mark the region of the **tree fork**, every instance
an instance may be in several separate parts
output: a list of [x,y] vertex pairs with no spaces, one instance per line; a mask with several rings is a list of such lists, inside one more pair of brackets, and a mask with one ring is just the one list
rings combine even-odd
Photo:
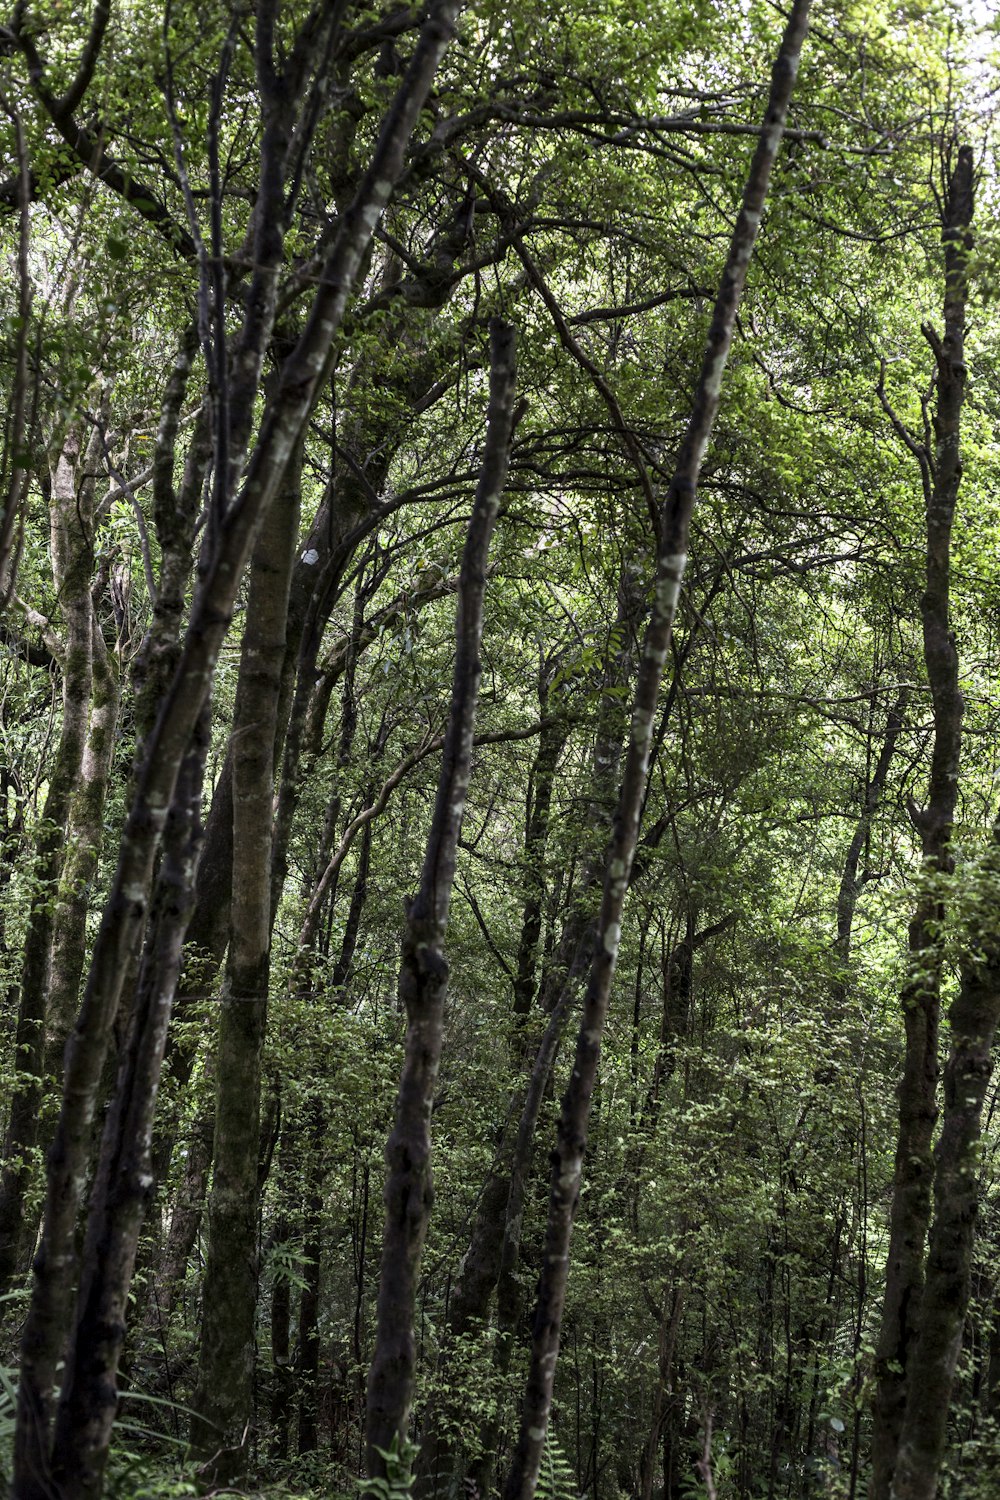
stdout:
[[[376,224],[402,172],[406,151],[454,26],[459,0],[434,0],[422,24],[414,54],[385,117],[367,169],[351,203],[340,219],[303,331],[283,370],[276,397],[266,405],[241,489],[219,521],[173,676],[146,743],[120,845],[118,862],[95,943],[81,1009],[67,1049],[63,1102],[48,1165],[44,1225],[23,1339],[16,1428],[14,1494],[17,1500],[43,1500],[48,1485],[50,1404],[75,1278],[74,1236],[99,1084],[125,978],[144,931],[156,856],[181,769],[204,707],[245,564],[262,518],[275,495],[333,359],[335,342]],[[254,221],[261,239],[254,252],[256,296],[250,297],[234,365],[244,379],[253,379],[270,333],[277,283],[274,268],[280,255],[284,187],[266,162]],[[264,185],[278,197],[265,203]],[[265,130],[267,147],[277,144]]]

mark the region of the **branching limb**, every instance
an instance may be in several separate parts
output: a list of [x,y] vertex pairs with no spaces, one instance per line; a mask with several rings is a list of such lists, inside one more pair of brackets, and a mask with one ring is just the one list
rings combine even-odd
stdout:
[[910,429],[897,414],[885,391],[886,362],[884,358],[880,361],[880,373],[876,391],[881,405],[899,439],[918,462],[925,501],[929,505],[933,486],[933,467],[930,452],[925,444],[917,440]]

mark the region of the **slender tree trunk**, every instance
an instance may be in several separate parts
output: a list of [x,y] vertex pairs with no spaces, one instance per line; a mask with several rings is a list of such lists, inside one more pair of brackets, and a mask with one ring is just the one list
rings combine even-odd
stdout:
[[[546,886],[544,866],[555,768],[570,732],[567,720],[554,716],[543,728],[532,768],[525,822],[523,891],[524,901],[513,990],[513,1012],[518,1021],[517,1048],[522,1054],[527,1043],[526,1021],[537,995],[538,950]],[[449,1298],[445,1347],[442,1353],[442,1369],[446,1369],[451,1345],[485,1319],[499,1276],[505,1212],[509,1194],[513,1142],[507,1129],[481,1193],[470,1239]],[[435,1495],[442,1481],[452,1483],[452,1470],[458,1458],[451,1436],[459,1403],[442,1397],[432,1404],[425,1421],[417,1467],[418,1490]],[[543,719],[549,705],[545,664],[539,674],[539,706]],[[445,1406],[450,1421],[440,1420]]]
[[[300,599],[307,579],[300,576],[308,571],[315,584],[306,606],[300,605],[296,653],[288,653],[289,699],[276,807],[273,846],[272,889],[277,902],[288,875],[288,852],[293,822],[311,767],[307,728],[318,693],[325,692],[328,701],[333,682],[317,682],[317,665],[325,627],[341,593],[344,572],[354,551],[350,541],[372,509],[367,484],[380,485],[388,470],[388,456],[379,456],[365,485],[356,482],[349,472],[343,474],[336,508],[327,500],[321,507],[293,579],[293,599]],[[375,452],[379,443],[371,433],[366,438]],[[304,564],[301,559],[315,555],[315,563]]]
[[5,391],[8,431],[0,464],[0,612],[7,609],[14,591],[24,534],[24,515],[31,478],[30,464],[25,459],[33,438],[32,385],[30,370],[34,290],[30,266],[32,178],[31,160],[19,111],[4,98],[3,107],[13,126],[16,151],[19,212],[18,248],[16,260],[18,281],[16,332],[13,341],[10,383]]
[[297,1451],[300,1455],[316,1451],[318,1446],[320,1341],[319,1318],[322,1277],[322,1217],[323,1203],[325,1116],[321,1101],[313,1099],[306,1131],[307,1141],[304,1258],[304,1285],[300,1295],[298,1333],[299,1368],[298,1411],[299,1415]]
[[[532,770],[530,806],[526,820],[524,852],[524,905],[518,947],[513,1002],[514,1015],[524,1017],[529,1014],[536,991],[539,941],[542,929],[543,904],[546,888],[544,864],[549,827],[552,792],[556,768],[569,735],[569,724],[563,719],[555,717],[542,733]],[[548,689],[542,680],[539,689],[539,708],[544,718],[548,707]]]
[[430,1116],[441,1051],[448,970],[443,947],[470,769],[481,666],[479,659],[486,560],[506,475],[513,424],[515,366],[513,330],[495,319],[491,326],[490,402],[484,459],[462,560],[456,628],[456,653],[450,714],[434,811],[419,888],[408,908],[398,989],[407,1017],[407,1037],[394,1126],[387,1145],[386,1205],[375,1348],[369,1379],[366,1424],[367,1472],[371,1479],[385,1479],[390,1471],[384,1453],[395,1452],[404,1466],[415,1365],[413,1322],[417,1277],[431,1206]]
[[[497,1304],[494,1367],[502,1382],[510,1370],[524,1310],[524,1293],[519,1275],[525,1210],[530,1182],[538,1119],[580,976],[579,969],[570,968],[565,986],[550,1014],[534,1060],[514,1141],[496,1277]],[[502,1414],[498,1410],[481,1425],[478,1457],[468,1476],[483,1496],[492,1493]],[[580,970],[586,961],[582,949]]]
[[153,520],[160,553],[160,569],[150,623],[132,665],[131,674],[136,733],[140,748],[153,730],[163,697],[169,689],[182,652],[184,614],[191,573],[196,524],[203,498],[204,484],[213,453],[208,408],[203,406],[196,419],[180,483],[175,483],[176,450],[182,409],[197,348],[197,329],[186,329],[164,390],[153,460],[152,489]]
[[89,1207],[76,1307],[64,1371],[53,1440],[52,1479],[61,1500],[100,1500],[117,1402],[117,1371],[126,1332],[126,1312],[141,1223],[153,1184],[151,1165],[153,1116],[174,988],[182,959],[183,943],[192,903],[194,869],[201,832],[200,791],[210,739],[209,716],[206,712],[183,765],[166,827],[148,936],[132,1016],[119,1064],[116,1087],[105,1122],[97,1170]]
[[688,911],[685,936],[664,954],[662,964],[662,1005],[659,1042],[652,1075],[640,1115],[641,1137],[630,1163],[628,1175],[634,1185],[640,1175],[643,1150],[655,1133],[663,1101],[663,1093],[674,1069],[677,1043],[687,1035],[691,1020],[695,953],[706,944],[733,927],[739,919],[739,913],[731,913],[700,931],[695,931],[695,913]]
[[[543,868],[555,766],[569,733],[569,723],[556,714],[545,728],[533,768],[533,797],[526,822],[524,902],[514,989],[515,1053],[528,1075],[511,1102],[512,1129],[507,1129],[482,1192],[468,1248],[449,1303],[448,1338],[456,1341],[486,1319],[491,1298],[497,1294],[497,1325],[494,1343],[494,1366],[502,1378],[509,1370],[524,1307],[519,1273],[524,1209],[531,1178],[537,1123],[570,1009],[590,960],[600,868],[598,851],[591,849],[584,858],[584,874],[563,921],[557,952],[537,981],[537,950],[545,888]],[[631,562],[624,563],[619,576],[617,608],[600,677],[601,695],[593,746],[586,824],[590,830],[608,830],[621,763],[624,727],[619,694],[630,685],[635,663],[634,633],[644,603]],[[462,1456],[452,1441],[438,1433],[439,1412],[430,1411],[417,1477],[435,1493],[444,1479],[453,1491],[462,1480]],[[502,1415],[499,1411],[480,1425],[478,1455],[465,1478],[485,1495],[491,1490]],[[537,1008],[546,1019],[544,1032],[530,1052],[530,1005],[537,989]],[[451,1402],[445,1430],[454,1430],[463,1415]],[[543,714],[549,703],[549,687],[541,680],[538,701]]]
[[220,1015],[217,1060],[213,1183],[209,1203],[209,1243],[203,1293],[201,1358],[191,1445],[215,1483],[231,1482],[242,1473],[252,1406],[254,1331],[257,1296],[258,1159],[260,1154],[260,1086],[270,969],[271,896],[270,884],[274,754],[290,580],[298,532],[299,486],[286,484],[265,518],[253,558],[233,722],[233,866],[240,874],[232,889],[229,953]]
[[[664,1290],[663,1308],[659,1328],[657,1359],[657,1376],[650,1429],[644,1447],[640,1468],[640,1500],[652,1500],[657,1458],[665,1428],[671,1414],[673,1367],[674,1356],[684,1304],[684,1291],[675,1283],[668,1283]],[[665,1471],[663,1477],[665,1495],[669,1494],[670,1476]]]
[[352,973],[354,958],[361,927],[361,922],[368,895],[372,845],[372,822],[368,822],[363,829],[353,888],[339,957],[331,977],[331,988],[343,995]]
[[[960,991],[949,1010],[950,1054],[944,1071],[942,1131],[935,1150],[934,1207],[916,1342],[909,1356],[906,1375],[906,1403],[891,1490],[892,1500],[935,1500],[945,1450],[953,1384],[969,1302],[975,1224],[981,1187],[979,1147],[983,1106],[992,1071],[992,1049],[1000,1013],[1000,933],[991,912],[991,932],[972,935],[973,951],[964,962]],[[995,884],[1000,877],[1000,826],[983,871]]]
[[402,171],[408,144],[453,29],[459,0],[432,0],[410,63],[387,112],[369,164],[351,204],[341,216],[299,342],[284,365],[277,395],[266,405],[239,494],[236,490],[253,419],[261,361],[271,330],[281,256],[285,190],[281,175],[289,122],[275,100],[276,75],[269,22],[261,41],[261,90],[269,104],[261,148],[261,189],[254,211],[253,268],[245,301],[245,320],[234,351],[226,487],[220,491],[203,576],[174,675],[147,741],[121,843],[118,863],[96,940],[81,1010],[67,1050],[63,1102],[48,1165],[44,1227],[22,1347],[14,1462],[16,1500],[47,1500],[50,1403],[74,1280],[74,1237],[98,1088],[124,982],[144,929],[157,852],[178,779],[202,714],[243,571],[260,521],[282,483],[290,456],[301,439],[319,387],[328,377],[343,316],[379,218]]
[[85,968],[87,924],[103,840],[104,813],[115,746],[120,699],[118,665],[109,653],[96,618],[93,622],[93,694],[87,739],[71,806],[66,841],[66,855],[54,918],[51,976],[47,1022],[47,1075],[60,1079],[63,1053],[76,1014],[81,980]]
[[[194,1117],[186,1142],[184,1172],[176,1194],[165,1245],[159,1269],[157,1299],[159,1322],[168,1326],[180,1294],[201,1221],[206,1197],[211,1164],[214,1127],[213,1112],[203,1106]],[[214,1070],[207,1080],[210,1087],[214,1080]]]
[[903,686],[889,711],[884,737],[878,758],[865,787],[862,809],[846,854],[838,893],[836,913],[837,933],[835,949],[842,973],[837,983],[835,999],[841,1002],[847,998],[851,944],[854,920],[862,884],[858,874],[861,857],[868,841],[874,816],[881,802],[909,698],[909,687]]
[[96,623],[91,598],[94,546],[92,531],[94,483],[87,457],[81,453],[78,433],[72,432],[65,439],[51,478],[51,552],[54,581],[59,594],[64,626],[62,649],[62,720],[58,750],[49,779],[34,865],[33,890],[22,959],[15,1044],[15,1080],[12,1092],[0,1176],[0,1295],[11,1291],[26,1256],[37,1220],[27,1216],[27,1195],[36,1169],[34,1154],[38,1144],[52,960],[55,899],[65,856],[67,826],[84,756],[91,700]]
[[[946,280],[943,342],[926,324],[923,331],[934,351],[938,376],[934,455],[917,449],[924,486],[927,527],[926,580],[921,605],[925,662],[933,705],[934,735],[927,806],[912,813],[920,836],[925,871],[944,877],[953,866],[949,848],[957,796],[963,707],[956,647],[950,624],[951,537],[961,476],[960,427],[966,380],[964,341],[973,197],[973,160],[971,148],[961,147],[950,182],[943,227]],[[908,1361],[917,1335],[933,1177],[932,1139],[937,1113],[939,986],[936,930],[942,911],[941,893],[933,891],[918,903],[909,926],[911,974],[901,994],[906,1043],[903,1074],[899,1087],[899,1121],[882,1320],[876,1348],[876,1386],[872,1448],[872,1500],[889,1500],[908,1393]]]
[[552,1173],[549,1214],[520,1432],[505,1491],[507,1500],[533,1500],[546,1439],[569,1266],[569,1248],[586,1144],[587,1127],[620,937],[623,908],[638,836],[657,706],[687,554],[688,538],[701,464],[712,430],[738,309],[773,165],[781,140],[808,20],[809,0],[795,0],[772,75],[769,103],[745,190],[710,328],[692,413],[660,518],[653,610],[644,640],[621,794],[608,855],[594,957],[584,1003],[572,1074],[562,1105]]

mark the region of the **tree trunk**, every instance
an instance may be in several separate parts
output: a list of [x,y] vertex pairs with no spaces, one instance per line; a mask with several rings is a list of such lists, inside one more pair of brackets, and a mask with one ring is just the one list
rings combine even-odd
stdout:
[[837,929],[835,949],[842,972],[837,981],[835,999],[843,1003],[847,996],[852,933],[857,904],[862,885],[859,875],[860,861],[870,834],[873,818],[882,798],[909,699],[909,688],[904,685],[900,690],[887,718],[885,733],[877,761],[865,786],[862,809],[846,854],[838,893],[836,913]]
[[[519,1026],[514,1039],[515,1055],[528,1074],[511,1102],[508,1125],[482,1192],[468,1247],[448,1305],[448,1342],[459,1339],[487,1318],[491,1298],[497,1294],[497,1323],[493,1362],[501,1377],[508,1371],[523,1310],[523,1296],[519,1276],[523,1217],[533,1162],[537,1123],[572,1003],[590,960],[600,871],[598,854],[591,849],[584,858],[584,874],[565,914],[554,961],[550,958],[538,980],[536,976],[552,778],[571,726],[557,713],[546,725],[533,768],[533,796],[526,821],[524,899],[512,1009]],[[634,668],[634,634],[644,604],[631,562],[624,563],[619,576],[616,613],[600,675],[601,694],[592,752],[592,767],[585,825],[591,831],[608,829],[621,762],[624,726],[619,694],[629,686]],[[461,1482],[463,1458],[453,1442],[439,1434],[439,1413],[431,1410],[418,1464],[418,1478],[435,1493],[444,1479],[451,1491]],[[502,1413],[480,1424],[478,1456],[465,1477],[484,1494],[491,1490]],[[537,990],[537,1008],[546,1019],[545,1030],[531,1052],[530,1006]],[[453,1431],[461,1419],[460,1403],[451,1402],[445,1429]],[[538,688],[541,712],[550,706],[550,690],[543,677]]]
[[50,990],[56,892],[64,862],[68,822],[84,756],[91,702],[96,624],[90,590],[94,559],[93,520],[94,478],[86,472],[92,466],[81,452],[78,434],[71,432],[65,439],[51,478],[51,552],[54,582],[59,595],[64,625],[62,652],[62,721],[59,744],[49,781],[34,864],[34,885],[22,958],[15,1044],[15,1078],[6,1130],[0,1189],[0,1296],[12,1290],[29,1250],[36,1221],[26,1214],[26,1199],[35,1171],[34,1154],[38,1143]]
[[[288,846],[300,797],[313,766],[305,731],[320,693],[327,697],[345,667],[346,653],[317,681],[318,657],[325,629],[341,594],[342,581],[357,545],[372,523],[372,494],[384,480],[391,459],[381,426],[377,432],[363,430],[354,442],[340,439],[337,448],[354,447],[353,463],[366,477],[359,482],[349,463],[344,463],[330,483],[296,556],[291,582],[276,730],[276,762],[281,749],[281,764],[272,837],[271,898],[272,927],[288,874]],[[176,1018],[183,1021],[190,1001],[202,999],[222,965],[228,943],[233,872],[233,747],[230,741],[209,808],[198,873],[196,905],[188,936],[193,958],[182,977],[175,1005]],[[166,1063],[173,1085],[185,1085],[195,1061],[193,1054],[170,1043]],[[155,1154],[158,1181],[165,1176],[172,1145],[169,1125],[164,1128]],[[377,639],[379,614],[364,633],[363,645]],[[421,396],[430,379],[416,381]],[[425,598],[440,597],[441,591],[426,591]]]
[[394,1470],[390,1452],[408,1473],[407,1432],[415,1369],[413,1318],[417,1279],[432,1200],[430,1117],[441,1051],[448,968],[443,948],[469,776],[481,666],[480,651],[486,559],[506,476],[514,414],[514,330],[496,320],[491,325],[490,403],[484,459],[462,560],[456,627],[456,651],[451,708],[434,811],[418,893],[408,906],[398,991],[407,1016],[407,1037],[394,1126],[387,1145],[386,1205],[375,1349],[369,1378],[366,1422],[367,1472],[371,1479],[384,1479]]
[[153,1119],[173,993],[182,960],[183,943],[192,903],[194,870],[200,836],[200,792],[210,737],[207,711],[183,765],[165,830],[163,850],[134,1007],[119,1064],[117,1082],[105,1122],[87,1220],[77,1300],[63,1376],[52,1447],[52,1480],[62,1500],[100,1500],[117,1402],[117,1371],[126,1332],[126,1312],[141,1224],[153,1184],[151,1165]]
[[120,699],[118,664],[110,655],[96,619],[93,623],[93,695],[86,743],[71,807],[66,840],[66,856],[54,918],[51,976],[47,1022],[47,1074],[60,1081],[63,1053],[75,1017],[86,956],[87,917],[92,901],[104,830],[104,813],[114,752]]
[[[674,1355],[684,1306],[684,1291],[672,1280],[664,1288],[662,1312],[659,1325],[657,1356],[657,1376],[654,1394],[650,1429],[644,1446],[640,1467],[640,1500],[652,1500],[654,1481],[658,1455],[674,1399],[672,1391]],[[669,1463],[665,1463],[663,1478],[664,1495],[670,1495]]]
[[583,1007],[572,1075],[563,1102],[553,1163],[549,1214],[520,1432],[506,1486],[506,1500],[533,1500],[546,1440],[569,1267],[570,1238],[579,1191],[588,1122],[621,932],[622,913],[637,842],[657,705],[687,553],[688,538],[701,464],[712,431],[738,310],[773,165],[780,144],[808,18],[809,0],[795,0],[772,75],[770,96],[715,307],[692,413],[660,517],[653,612],[644,639],[621,795],[608,854],[595,951]]
[[319,1320],[322,1264],[322,1228],[325,1120],[323,1107],[318,1100],[313,1100],[310,1107],[310,1117],[306,1129],[307,1141],[304,1258],[304,1283],[300,1298],[298,1331],[299,1369],[298,1414],[298,1455],[314,1452],[318,1448],[320,1343]]
[[[569,735],[569,724],[561,717],[554,717],[541,734],[531,776],[531,799],[526,821],[524,849],[524,905],[518,945],[513,1001],[513,1013],[521,1018],[529,1015],[536,990],[539,940],[542,928],[543,903],[546,889],[544,864],[549,825],[552,791],[556,767]],[[543,679],[539,686],[539,706],[543,719],[547,712],[549,692]]]
[[453,29],[459,0],[432,0],[407,71],[387,112],[368,167],[349,207],[340,217],[300,338],[284,366],[277,394],[265,407],[240,490],[236,492],[253,418],[261,364],[271,330],[281,256],[285,190],[281,174],[290,123],[275,96],[277,82],[270,33],[260,38],[261,90],[269,105],[261,140],[261,187],[253,214],[252,271],[245,301],[245,319],[233,353],[232,417],[225,454],[227,488],[217,493],[211,536],[205,542],[205,566],[174,675],[144,747],[134,796],[121,839],[119,860],[95,943],[79,1017],[67,1048],[63,1103],[48,1164],[44,1226],[22,1346],[14,1461],[16,1500],[44,1500],[48,1484],[50,1403],[74,1280],[74,1236],[98,1087],[124,983],[144,929],[157,852],[178,779],[207,700],[218,655],[232,615],[237,590],[261,520],[282,483],[290,456],[301,439],[319,387],[328,377],[336,339],[376,224],[402,171],[408,144]]
[[[983,1105],[992,1072],[992,1048],[1000,1013],[1000,936],[991,912],[992,932],[971,935],[974,950],[964,962],[960,992],[949,1009],[950,1053],[944,1074],[942,1131],[935,1150],[934,1209],[919,1317],[919,1330],[906,1370],[906,1402],[891,1490],[892,1500],[934,1500],[945,1450],[952,1389],[969,1301],[975,1224],[981,1187],[979,1148]],[[1000,831],[998,827],[983,872],[994,886],[1000,874]]]
[[[157,1303],[159,1320],[168,1326],[184,1282],[188,1264],[202,1218],[211,1166],[214,1125],[213,1112],[204,1104],[195,1116],[187,1138],[183,1177],[176,1194],[158,1275]],[[214,1067],[205,1080],[210,1088],[214,1081]]]
[[[559,999],[550,1014],[534,1062],[523,1103],[513,1149],[496,1278],[497,1300],[494,1366],[501,1380],[509,1373],[524,1307],[524,1293],[519,1276],[525,1208],[530,1180],[538,1118],[575,993],[579,970],[571,968]],[[493,1491],[493,1473],[501,1430],[501,1412],[497,1412],[483,1423],[480,1432],[480,1454],[470,1471],[470,1478],[483,1496]]]
[[274,754],[290,579],[298,533],[299,487],[286,484],[266,516],[253,557],[231,739],[233,762],[233,866],[241,876],[232,889],[229,953],[219,1023],[213,1180],[209,1206],[209,1242],[203,1293],[201,1360],[192,1427],[192,1447],[215,1483],[230,1483],[242,1474],[251,1415],[254,1336],[257,1291],[258,1160],[260,1152],[260,1085],[270,968],[271,895],[270,884]]
[[[923,330],[935,353],[938,380],[935,454],[917,449],[924,486],[927,526],[926,579],[921,605],[925,662],[933,705],[934,737],[927,806],[921,811],[913,808],[926,873],[943,877],[953,868],[949,847],[956,804],[963,707],[956,648],[950,625],[951,538],[961,474],[960,428],[965,389],[964,339],[973,198],[972,148],[962,146],[950,182],[943,227],[946,277],[943,343],[928,325]],[[872,1500],[888,1500],[908,1395],[907,1365],[917,1334],[933,1176],[931,1144],[937,1114],[939,975],[936,932],[943,910],[940,891],[934,889],[917,904],[909,928],[911,972],[901,994],[906,1041],[903,1074],[899,1087],[899,1121],[882,1320],[876,1348],[876,1385],[872,1447]]]
[[[271,1457],[280,1461],[288,1459],[290,1448],[290,1428],[292,1413],[293,1379],[290,1337],[291,1315],[291,1286],[285,1267],[276,1269],[272,1279],[271,1332],[272,1382],[270,1409],[271,1435]],[[275,1225],[273,1243],[275,1247],[284,1247],[289,1239],[290,1223],[283,1213]]]

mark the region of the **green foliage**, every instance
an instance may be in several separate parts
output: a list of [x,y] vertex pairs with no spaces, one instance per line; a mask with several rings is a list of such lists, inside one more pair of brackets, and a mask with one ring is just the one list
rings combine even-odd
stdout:
[[373,1476],[356,1481],[361,1492],[375,1494],[382,1500],[409,1500],[414,1480],[413,1466],[420,1447],[408,1439],[399,1440],[395,1436],[389,1449],[375,1448],[386,1466],[385,1476]]
[[547,1433],[540,1466],[537,1494],[541,1500],[579,1500],[579,1494],[573,1469],[550,1426]]
[[[995,165],[984,136],[960,511],[951,588],[968,728],[952,874],[922,871],[906,799],[924,799],[930,723],[921,636],[925,511],[918,469],[873,393],[884,359],[886,398],[919,438],[932,366],[920,324],[941,321],[939,186],[952,122],[977,132],[982,74],[969,6],[820,2],[744,305],[697,510],[588,1147],[542,1500],[638,1494],[658,1394],[675,1493],[698,1495],[699,1412],[714,1411],[713,1467],[720,1500],[836,1488],[857,1418],[864,1453],[894,1148],[907,920],[915,904],[934,909],[925,966],[952,993],[955,971],[992,936],[998,895],[995,851],[985,843],[996,799],[998,558]],[[302,545],[328,491],[330,536],[350,533],[317,647],[284,887],[276,894],[264,1077],[254,1463],[265,1494],[350,1492],[358,1468],[379,1259],[384,1158],[406,1029],[396,995],[401,905],[419,873],[439,762],[433,753],[412,767],[344,858],[308,954],[297,952],[304,911],[333,847],[410,753],[443,731],[449,704],[460,544],[483,441],[486,321],[500,311],[518,324],[521,418],[488,581],[479,732],[450,923],[447,1037],[432,1119],[435,1203],[419,1280],[417,1437],[450,1443],[456,1472],[510,1442],[545,1214],[547,1153],[572,1055],[572,1020],[541,1110],[512,1292],[521,1302],[510,1347],[498,1340],[496,1294],[460,1338],[450,1336],[449,1311],[486,1182],[509,1146],[568,917],[591,900],[580,874],[606,844],[608,811],[595,796],[595,743],[622,741],[655,546],[640,485],[595,370],[639,444],[658,496],[669,480],[782,16],[766,2],[553,4],[546,12],[485,0],[464,9],[399,191],[385,214],[305,440]],[[23,554],[0,671],[0,1094],[10,1095],[21,953],[61,706],[62,586],[50,559],[50,475],[70,425],[103,426],[93,588],[99,627],[126,686],[87,937],[94,937],[129,804],[135,729],[131,680],[163,556],[148,473],[168,370],[201,298],[197,257],[178,254],[193,211],[206,247],[220,234],[230,351],[243,316],[264,109],[251,22],[225,5],[139,2],[115,11],[79,120],[127,175],[131,198],[72,152],[12,48],[2,85],[26,132],[37,195],[30,216],[32,431]],[[160,1181],[128,1332],[132,1386],[155,1399],[148,1426],[123,1421],[108,1484],[118,1498],[193,1493],[175,1449],[195,1385],[206,1224],[194,1242],[169,1316],[146,1303],[177,1210],[201,1212],[210,1177],[189,1178],[193,1139],[211,1125],[219,955],[188,951],[154,1143]],[[316,93],[311,152],[291,192],[268,380],[308,314],[321,250],[337,231],[414,38],[407,11],[349,8],[330,75]],[[982,1253],[945,1490],[985,1498],[995,1475],[988,1331],[996,1317],[995,1109],[983,1145]],[[229,749],[248,594],[244,586],[214,683],[207,811]],[[24,8],[60,95],[81,54],[81,15],[59,4]],[[526,847],[539,796],[538,735],[514,739],[551,714],[566,721],[542,848]],[[317,1341],[320,1449],[298,1454],[304,1353]],[[172,459],[179,484],[210,379],[198,349]],[[12,275],[0,287],[0,378],[5,399],[23,320]],[[885,789],[868,805],[890,708],[904,682],[911,690]],[[540,900],[527,1017],[511,1014],[532,898]],[[384,1500],[410,1495],[417,1447],[406,1443],[374,1486]],[[559,307],[575,354],[510,245],[515,229]],[[287,60],[307,4],[278,7],[278,53]],[[0,1372],[0,1453],[7,1455],[13,1393]],[[16,266],[16,213],[0,221],[4,265]],[[849,953],[836,935],[845,893],[854,899]],[[223,187],[213,224],[213,128]],[[285,1298],[288,1365],[274,1357]],[[850,892],[844,861],[855,834],[861,841]],[[10,118],[2,114],[0,144],[17,160]],[[176,137],[163,101],[172,62]]]

